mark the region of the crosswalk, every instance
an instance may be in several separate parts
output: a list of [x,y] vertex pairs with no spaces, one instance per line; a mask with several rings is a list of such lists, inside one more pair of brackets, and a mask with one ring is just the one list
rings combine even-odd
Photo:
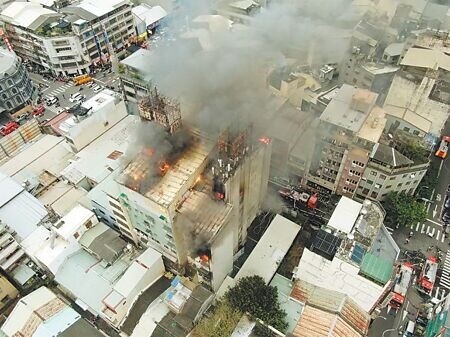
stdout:
[[49,96],[56,96],[63,93],[69,88],[73,86],[73,84],[71,83],[67,83],[63,85],[56,89],[55,89],[49,93],[47,92],[45,93]]
[[441,229],[437,228],[434,226],[423,223],[418,222],[417,224],[412,224],[410,227],[411,230],[416,232],[419,233],[424,234],[430,237],[430,238],[434,238],[438,241],[444,243],[446,238],[445,236],[445,232]]
[[442,274],[440,280],[440,286],[450,289],[450,250],[448,250],[445,257],[443,269]]

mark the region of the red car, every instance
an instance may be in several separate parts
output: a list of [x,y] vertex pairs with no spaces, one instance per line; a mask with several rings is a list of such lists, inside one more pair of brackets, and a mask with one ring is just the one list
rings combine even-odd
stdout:
[[11,133],[17,129],[19,128],[19,124],[15,122],[9,122],[4,126],[0,128],[0,134],[3,136],[5,136]]
[[42,105],[41,105],[37,107],[33,110],[32,115],[38,117],[39,117],[43,116],[45,111],[45,107]]

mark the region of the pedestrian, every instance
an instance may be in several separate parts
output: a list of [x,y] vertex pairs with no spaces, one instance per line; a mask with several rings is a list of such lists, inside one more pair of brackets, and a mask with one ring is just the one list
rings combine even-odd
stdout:
[[62,94],[63,99],[65,99],[65,94]]
[[409,238],[406,238],[405,243],[406,244],[410,243],[409,242]]
[[409,238],[411,238],[413,236],[413,232],[411,231],[409,234]]

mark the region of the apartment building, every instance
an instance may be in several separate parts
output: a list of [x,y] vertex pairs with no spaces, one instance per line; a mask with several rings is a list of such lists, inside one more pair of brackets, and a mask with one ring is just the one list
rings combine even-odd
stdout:
[[123,49],[128,42],[129,37],[134,34],[134,21],[131,11],[132,5],[126,0],[117,0],[105,2],[96,2],[89,0],[84,0],[77,4],[55,10],[34,2],[12,2],[1,14],[1,19],[5,24],[6,33],[15,52],[24,59],[31,61],[37,66],[57,75],[72,75],[90,72],[92,66],[110,61],[112,55]]
[[356,193],[356,198],[363,200],[367,198],[375,200],[382,200],[388,193],[393,191],[402,192],[409,194],[413,194],[427,170],[429,162],[416,163],[411,160],[390,146],[383,144],[377,143],[374,147],[367,165],[367,167],[363,174]]
[[30,61],[37,66],[55,74],[62,75],[68,75],[87,72],[89,68],[90,62],[89,58],[84,53],[79,40],[73,34],[71,30],[71,24],[65,19],[63,15],[50,9],[46,8],[39,4],[27,2],[13,2],[1,14],[1,20],[4,21],[6,33],[16,54],[26,60]]
[[357,88],[347,85],[343,85],[336,95],[330,102],[320,117],[320,123],[314,151],[308,164],[308,169],[305,178],[307,184],[314,187],[323,188],[338,194],[353,196],[369,160],[370,153],[382,134],[386,122],[384,110],[376,106],[377,94],[367,90]]
[[104,1],[84,0],[77,4],[62,8],[60,12],[66,15],[66,20],[70,22],[73,34],[79,42],[84,53],[94,65],[96,64],[109,62],[114,55],[121,52],[127,44],[129,38],[135,34],[135,27],[131,2],[127,0],[112,0]]

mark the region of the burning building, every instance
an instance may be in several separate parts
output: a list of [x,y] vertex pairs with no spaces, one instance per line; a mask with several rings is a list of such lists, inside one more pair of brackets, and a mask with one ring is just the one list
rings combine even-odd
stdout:
[[[164,115],[168,112],[163,110],[152,111],[152,120],[161,124],[165,130],[162,136],[152,140],[154,146],[148,143],[133,152],[133,157],[117,179],[120,205],[115,204],[116,213],[121,230],[133,233],[136,243],[154,248],[163,254],[167,268],[177,273],[185,273],[193,279],[206,284],[216,291],[232,268],[234,254],[245,241],[247,228],[259,212],[266,191],[269,171],[271,146],[270,142],[260,142],[251,138],[251,127],[231,133],[231,128],[226,128],[219,136],[208,134],[196,129],[181,128],[181,120],[174,124],[165,123],[171,119]],[[183,139],[179,142],[180,134],[184,134]],[[171,146],[164,149],[166,142]],[[166,137],[162,143],[160,137]]]

